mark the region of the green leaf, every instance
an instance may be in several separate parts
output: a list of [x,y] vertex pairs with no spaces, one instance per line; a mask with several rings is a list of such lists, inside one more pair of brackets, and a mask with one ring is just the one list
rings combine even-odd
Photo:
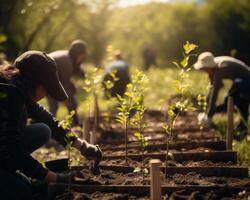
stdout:
[[3,34],[0,34],[0,43],[4,43],[3,42],[7,41],[7,36]]
[[69,132],[65,135],[69,138],[74,137],[76,137],[76,134],[73,132]]
[[177,62],[173,62],[173,63],[176,67],[180,69],[181,67]]
[[143,170],[139,167],[136,167],[133,171],[133,173],[138,173],[142,171]]
[[184,57],[184,58],[181,62],[182,67],[185,68],[188,66],[189,56],[188,56]]
[[186,55],[190,54],[190,52],[191,52],[197,48],[198,46],[194,44],[190,43],[187,41],[185,45],[183,47]]
[[141,136],[141,133],[137,132],[136,133],[135,131],[134,136],[138,138]]
[[148,141],[146,141],[143,143],[143,147],[145,147],[149,145]]
[[130,83],[128,84],[127,85],[127,89],[130,89],[134,86]]

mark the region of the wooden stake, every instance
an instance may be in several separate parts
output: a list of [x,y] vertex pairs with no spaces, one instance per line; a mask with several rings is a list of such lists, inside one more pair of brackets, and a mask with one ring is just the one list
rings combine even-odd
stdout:
[[233,119],[234,106],[233,99],[230,95],[228,98],[227,107],[227,150],[232,150],[233,133],[234,123],[234,117]]
[[94,116],[94,127],[95,131],[96,131],[99,124],[99,120],[100,112],[98,101],[98,97],[96,93],[94,93],[94,114],[93,112]]
[[84,122],[84,123],[83,127],[84,125],[83,129],[84,131],[83,138],[88,142],[90,142],[90,118],[88,117],[87,116]]
[[150,193],[151,199],[152,200],[160,200],[161,198],[161,186],[160,169],[161,161],[157,159],[153,159],[149,161],[150,165],[151,181]]
[[96,132],[94,132],[90,131],[90,144],[95,144],[96,142]]

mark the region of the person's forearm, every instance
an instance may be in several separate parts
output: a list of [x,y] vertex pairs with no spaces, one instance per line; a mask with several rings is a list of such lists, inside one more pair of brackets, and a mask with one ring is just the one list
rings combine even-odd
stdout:
[[48,172],[45,178],[45,182],[47,183],[56,182],[57,180],[57,174],[51,171],[48,171]]
[[78,138],[77,138],[74,142],[72,146],[79,150],[81,149],[82,144],[82,140]]
[[212,118],[215,113],[216,109],[216,102],[219,90],[219,88],[217,84],[212,88],[212,90],[210,94],[208,105],[208,112],[207,110],[208,117]]
[[72,146],[81,151],[83,149],[88,149],[91,144],[90,145],[87,141],[83,140],[79,139],[81,138],[77,138],[74,142]]

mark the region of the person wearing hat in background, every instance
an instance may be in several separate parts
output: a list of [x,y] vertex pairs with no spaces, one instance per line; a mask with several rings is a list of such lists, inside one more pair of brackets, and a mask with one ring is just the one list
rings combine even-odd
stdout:
[[208,103],[207,115],[204,120],[208,126],[210,126],[213,115],[217,112],[225,111],[227,107],[227,97],[225,99],[224,103],[216,107],[216,102],[218,95],[219,91],[223,85],[223,80],[228,79],[234,81],[230,89],[227,96],[233,96],[234,101],[234,105],[237,107],[241,114],[241,120],[239,125],[237,126],[236,131],[235,139],[241,140],[247,135],[248,131],[247,123],[248,119],[248,109],[250,101],[250,94],[249,90],[250,86],[250,71],[248,66],[243,62],[235,58],[227,56],[223,56],[215,57],[211,52],[205,52],[200,54],[197,61],[194,65],[194,69],[205,71],[209,76],[211,87],[207,97]]
[[[75,115],[73,117],[73,125],[79,125],[81,124],[77,113],[77,107],[78,107],[76,95],[76,89],[71,79],[73,75],[75,75],[81,78],[84,78],[84,73],[81,69],[80,67],[82,63],[86,60],[87,56],[87,46],[85,42],[81,40],[76,40],[71,43],[69,50],[61,50],[55,51],[50,53],[49,56],[53,58],[57,64],[59,76],[61,82],[67,93],[69,97],[65,102],[67,107],[68,111],[75,111]],[[58,100],[57,100],[52,97],[48,96],[48,100],[49,110],[54,116],[56,116],[58,108]]]
[[[108,98],[113,97],[117,97],[117,95],[123,96],[126,91],[126,87],[129,82],[130,84],[130,78],[129,67],[128,63],[124,60],[122,54],[120,50],[116,50],[114,53],[114,55],[115,61],[112,62],[107,65],[104,72],[103,81],[103,86],[105,90],[105,96]],[[108,82],[109,81],[113,82],[113,86],[112,88],[108,88],[106,84],[104,84]],[[117,80],[114,80],[114,78],[111,74],[112,72],[115,76]]]
[[[63,145],[66,146],[66,133],[70,130],[66,130],[59,126],[58,121],[37,102],[48,94],[61,102],[67,99],[67,94],[59,80],[57,69],[54,60],[45,53],[38,51],[27,51],[16,59],[13,65],[4,65],[0,66],[0,154],[0,191],[2,199],[17,199],[28,200],[33,199],[32,194],[32,186],[26,176],[49,183],[54,182],[63,182],[69,180],[70,174],[57,174],[45,168],[36,160],[30,154],[43,145],[52,137]],[[85,141],[80,139],[76,136],[69,136],[73,146],[77,149],[88,159],[99,163],[102,158],[102,153],[98,146],[89,144]],[[35,122],[27,126],[26,122],[29,117]]]

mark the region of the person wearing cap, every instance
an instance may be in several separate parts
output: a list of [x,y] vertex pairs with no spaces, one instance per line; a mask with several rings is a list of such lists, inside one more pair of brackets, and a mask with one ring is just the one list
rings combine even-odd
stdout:
[[[59,126],[59,122],[37,102],[48,94],[57,100],[62,101],[66,100],[68,96],[60,81],[54,60],[45,53],[38,51],[28,51],[19,56],[15,61],[13,65],[4,65],[0,66],[0,154],[0,188],[1,198],[6,199],[18,199],[27,200],[32,199],[32,187],[28,179],[23,178],[20,172],[31,178],[43,181],[47,183],[56,182],[62,182],[68,180],[71,174],[57,174],[47,169],[29,154],[34,151],[46,143],[51,137],[66,146],[66,133],[70,130],[66,130]],[[83,156],[90,160],[94,160],[98,164],[102,158],[102,153],[98,146],[90,144],[74,135],[67,137],[71,141],[73,146],[80,151]],[[34,123],[27,125],[26,123],[28,118],[31,118]]]
[[249,91],[250,85],[250,71],[248,65],[241,61],[235,58],[227,56],[222,56],[216,57],[210,52],[205,52],[200,54],[197,61],[194,65],[194,69],[205,71],[209,76],[211,87],[207,97],[208,103],[207,115],[205,118],[205,120],[208,125],[211,125],[211,119],[216,112],[226,111],[227,97],[225,99],[224,103],[216,107],[216,102],[218,95],[219,91],[223,85],[223,80],[228,79],[234,81],[229,91],[227,96],[232,96],[234,100],[234,104],[240,112],[242,117],[239,125],[236,130],[237,134],[235,135],[235,139],[240,140],[244,138],[247,134],[248,130],[247,124],[248,116],[248,110],[250,99],[250,95]]
[[[122,54],[120,50],[116,50],[114,53],[114,55],[115,61],[109,63],[105,69],[103,79],[103,85],[105,92],[105,96],[108,98],[113,97],[117,97],[117,95],[123,96],[126,91],[126,87],[128,83],[130,83],[129,65],[128,64],[123,58]],[[113,87],[109,88],[108,88],[106,82],[110,81],[113,83]],[[110,73],[114,73],[113,74],[117,80],[114,80],[114,76]]]
[[[76,89],[71,79],[72,79],[73,75],[77,76],[81,78],[84,78],[84,71],[81,70],[80,65],[86,60],[87,54],[87,46],[85,42],[81,40],[76,40],[71,43],[69,50],[61,50],[55,51],[50,53],[49,56],[53,58],[57,64],[59,76],[61,82],[67,93],[69,97],[65,102],[67,108],[69,112],[73,110],[74,112],[75,110],[75,114],[73,117],[73,125],[78,125],[80,124],[79,119],[77,112],[77,107],[78,107],[76,95]],[[57,100],[52,97],[48,96],[48,100],[49,110],[54,116],[56,116],[58,108],[58,100]]]

